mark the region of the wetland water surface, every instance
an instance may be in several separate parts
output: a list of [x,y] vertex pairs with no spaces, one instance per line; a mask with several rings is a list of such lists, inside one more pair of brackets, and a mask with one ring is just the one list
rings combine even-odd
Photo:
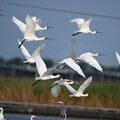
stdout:
[[[31,119],[31,115],[21,114],[4,114],[5,119],[8,120],[30,120]],[[39,119],[34,118],[34,120],[63,120],[65,119],[60,119],[58,115],[58,117],[56,116],[48,116],[38,115]],[[68,116],[67,120],[103,120],[103,119],[95,119],[89,118],[91,119],[85,118],[71,118]],[[108,120],[109,119],[105,119],[104,120]]]

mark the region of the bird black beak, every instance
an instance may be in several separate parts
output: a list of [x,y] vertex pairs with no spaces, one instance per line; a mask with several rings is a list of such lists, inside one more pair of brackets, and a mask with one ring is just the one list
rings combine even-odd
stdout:
[[55,86],[59,84],[57,83],[53,85],[49,88],[53,88]]
[[44,38],[48,40],[52,40],[54,39],[48,38]]
[[103,32],[96,31],[96,33],[101,33]]
[[51,27],[47,26],[47,28],[53,28],[55,27]]
[[92,97],[94,95],[89,95],[87,96]]
[[98,55],[101,56],[105,56],[107,55],[101,54]]

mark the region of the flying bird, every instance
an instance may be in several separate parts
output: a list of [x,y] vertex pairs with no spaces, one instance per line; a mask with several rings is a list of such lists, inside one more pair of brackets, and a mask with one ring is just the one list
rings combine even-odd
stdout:
[[3,115],[3,109],[4,108],[0,107],[0,120],[5,120],[4,116]]
[[[40,54],[43,50],[45,46],[45,44],[43,44],[43,45],[38,47],[31,56],[30,54],[26,48],[22,45],[20,46],[22,47],[20,47],[23,54],[26,60],[27,61],[23,61],[23,63],[35,63],[35,58],[36,54]],[[19,46],[21,43],[19,39],[18,42]]]
[[65,58],[67,59],[63,59],[60,63],[59,61],[59,66],[58,64],[59,67],[67,65],[74,70],[80,75],[84,77],[85,79],[86,77],[83,72],[79,65],[77,64],[76,63],[72,58]]
[[53,40],[45,37],[38,38],[35,34],[35,30],[36,24],[29,15],[27,15],[25,20],[26,22],[26,27],[23,40],[22,40],[20,45],[17,47],[20,48],[24,41],[36,41],[48,39],[51,40]]
[[52,92],[53,97],[58,97],[61,91],[61,86],[67,84],[73,84],[74,82],[78,84],[80,84],[75,81],[67,79],[62,79],[62,78],[59,80],[55,81],[52,85],[51,90],[51,94]]
[[97,33],[101,33],[102,32],[92,31],[90,29],[90,24],[92,20],[92,18],[89,18],[89,19],[85,21],[84,19],[80,18],[74,18],[76,19],[71,19],[70,22],[73,23],[71,22],[76,22],[78,26],[78,31],[77,31],[73,34],[71,35],[74,36],[78,34],[85,33],[85,34],[89,33],[93,34]]
[[[19,28],[23,35],[24,35],[26,28],[27,25],[23,22],[18,19],[14,16],[13,15],[12,20]],[[44,30],[48,29],[49,28],[54,28],[52,27],[47,27],[49,26],[41,27],[39,24],[40,19],[38,17],[38,19],[34,16],[35,17],[31,17],[34,22],[35,22],[36,26],[35,27],[35,31]]]
[[79,88],[77,91],[72,87],[68,84],[65,84],[66,88],[73,94],[68,96],[72,97],[70,98],[77,97],[85,97],[89,95],[87,94],[83,94],[84,90],[90,85],[93,79],[93,76],[90,76]]
[[115,51],[116,57],[118,61],[119,65],[120,63],[120,56],[117,51]]
[[39,54],[38,53],[35,57],[36,65],[38,71],[39,77],[37,77],[35,78],[36,82],[33,83],[32,86],[39,82],[39,81],[44,80],[48,80],[58,78],[60,77],[59,73],[58,75],[52,75],[58,68],[59,67],[55,66],[51,68],[47,69],[46,65]]
[[31,120],[33,120],[33,118],[40,118],[34,115],[32,115],[31,118]]
[[63,101],[59,101],[57,102],[61,104],[60,113],[60,117],[64,117],[65,115],[65,119],[64,120],[68,119],[67,118],[67,115],[66,110],[67,112],[67,107],[65,106]]
[[90,52],[85,52],[87,53],[82,54],[75,60],[76,62],[81,61],[88,63],[90,65],[100,71],[103,72],[103,69],[102,68],[94,57],[95,56],[97,56],[102,55],[98,53],[94,54]]

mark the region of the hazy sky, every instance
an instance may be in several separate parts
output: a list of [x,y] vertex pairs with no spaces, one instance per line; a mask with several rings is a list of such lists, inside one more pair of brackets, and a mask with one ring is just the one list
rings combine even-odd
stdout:
[[[46,25],[50,26],[55,27],[47,30],[42,33],[42,37],[43,36],[55,39],[53,41],[31,42],[24,42],[24,45],[28,50],[31,54],[36,49],[39,44],[45,43],[46,45],[44,50],[41,55],[44,58],[50,58],[56,61],[59,59],[63,59],[71,56],[72,46],[72,40],[75,40],[74,48],[76,51],[76,57],[83,53],[88,52],[105,54],[106,56],[97,57],[97,59],[102,65],[109,66],[118,66],[118,62],[115,55],[115,50],[117,50],[120,54],[120,0],[65,0],[0,0],[0,7],[4,9],[0,13],[5,16],[0,16],[0,56],[8,59],[12,58],[16,56],[23,57],[23,55],[18,47],[17,39],[19,38],[22,39],[23,37],[18,28],[12,21],[12,15],[23,21],[28,13],[31,16],[35,16],[42,19],[43,24],[40,26],[44,27]],[[74,37],[72,35],[77,29],[77,25],[74,23],[69,23],[69,20],[74,18],[78,18],[78,17],[86,19],[93,18],[93,19],[90,25],[92,31],[95,30],[102,32],[101,34],[84,34],[78,35]],[[16,2],[18,4],[12,4]]]

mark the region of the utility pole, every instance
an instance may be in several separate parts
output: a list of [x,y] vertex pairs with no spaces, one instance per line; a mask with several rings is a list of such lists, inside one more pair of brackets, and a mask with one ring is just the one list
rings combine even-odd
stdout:
[[72,46],[71,55],[72,59],[76,59],[76,40],[74,39],[72,39]]
[[[72,39],[72,44],[71,53],[71,57],[74,61],[76,58],[76,40],[74,39]],[[74,77],[74,71],[72,70],[70,71],[71,75],[70,73],[70,79],[73,79]]]

